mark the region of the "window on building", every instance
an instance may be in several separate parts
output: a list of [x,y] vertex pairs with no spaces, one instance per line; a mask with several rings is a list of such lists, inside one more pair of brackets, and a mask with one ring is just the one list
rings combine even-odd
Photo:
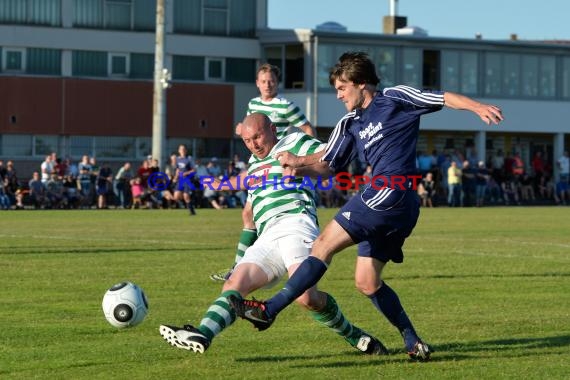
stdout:
[[146,54],[130,53],[130,66],[129,73],[131,78],[144,79],[152,79],[154,72],[154,54]]
[[206,58],[206,80],[215,81],[224,81],[224,59],[220,58]]
[[497,53],[486,53],[485,60],[484,94],[488,96],[501,96],[501,78],[502,74],[501,69],[501,55]]
[[5,0],[0,2],[0,24],[19,24],[38,25],[61,26],[61,0]]
[[461,93],[469,95],[474,95],[478,94],[479,88],[479,67],[478,52],[471,52],[465,51],[461,53],[461,65],[460,63],[461,70],[460,87]]
[[239,1],[230,1],[229,28],[229,35],[239,37],[251,38],[255,37],[256,21],[256,0],[241,0]]
[[94,138],[90,136],[69,136],[69,143],[70,155],[74,157],[80,157],[84,155],[94,156],[94,151],[93,140]]
[[442,80],[440,88],[448,91],[459,92],[471,95],[476,95],[478,90],[478,56],[476,52],[453,50],[444,50],[441,54],[441,76]]
[[98,158],[130,158],[135,156],[135,137],[100,136],[94,138],[95,149]]
[[134,30],[151,31],[155,29],[156,15],[156,0],[73,0],[74,8],[73,23],[73,27],[99,28],[121,30]]
[[84,51],[77,50],[72,52],[72,76],[85,76],[106,77],[108,74],[108,58],[106,52]]
[[282,87],[286,89],[302,89],[306,88],[304,77],[304,49],[302,44],[270,46],[264,48],[265,59],[269,63],[278,67],[281,72],[280,82]]
[[502,68],[503,76],[503,95],[511,97],[516,97],[520,95],[520,68],[521,56],[517,54],[503,54],[503,64]]
[[440,51],[434,50],[423,50],[423,69],[422,73],[423,77],[423,81],[422,88],[429,89],[441,89],[440,76]]
[[20,72],[24,72],[26,65],[26,50],[22,48],[3,48],[2,51],[2,71]]
[[61,50],[54,49],[34,48],[26,48],[26,73],[30,74],[51,75],[61,75]]
[[252,83],[255,81],[256,65],[256,60],[252,59],[232,58],[226,58],[225,73],[225,77],[226,81],[231,82]]
[[396,74],[397,51],[395,47],[387,46],[357,45],[351,45],[331,44],[325,43],[318,45],[317,50],[318,61],[317,64],[317,83],[319,89],[331,89],[329,82],[329,71],[336,63],[341,55],[348,51],[363,51],[367,53],[371,59],[376,65],[376,71],[381,80],[380,87],[389,87],[397,83]]
[[545,97],[550,98],[555,97],[556,93],[556,66],[555,57],[551,56],[541,56],[539,60],[539,93],[539,97]]
[[134,4],[134,8],[133,17],[134,30],[147,31],[154,31],[156,23],[156,0],[135,0]]
[[422,56],[422,52],[420,49],[412,48],[403,48],[402,51],[403,66],[402,67],[402,83],[417,88],[421,88],[422,84],[422,75],[423,71]]
[[396,49],[392,47],[386,47],[373,47],[369,53],[370,57],[376,65],[376,70],[379,77],[381,81],[380,85],[382,88],[394,86],[396,83]]
[[255,36],[256,14],[256,0],[250,0],[231,1],[225,0],[184,0],[184,1],[174,1],[174,29],[175,33],[189,33],[196,34],[247,37],[251,38]]
[[173,67],[172,78],[180,80],[199,80],[203,81],[205,78],[205,58],[196,56],[179,56],[175,55],[173,58]]
[[4,156],[15,157],[28,157],[32,156],[32,135],[16,134],[0,134],[0,155]]
[[125,53],[109,53],[108,58],[109,62],[108,63],[109,76],[121,76],[125,77],[129,75],[129,55]]
[[561,82],[561,89],[562,97],[565,99],[570,99],[570,57],[563,57],[562,59]]
[[207,35],[228,35],[228,11],[227,0],[203,0],[203,33]]
[[534,55],[523,55],[521,58],[521,95],[525,97],[536,97],[538,94],[538,68],[539,64],[538,56]]
[[73,0],[73,10],[74,14],[73,19],[73,27],[98,28],[103,28],[104,24],[104,13],[103,0]]
[[453,92],[459,92],[460,86],[461,71],[460,60],[460,53],[456,51],[442,51],[442,63],[441,68],[442,86],[445,90]]
[[124,29],[128,30],[132,29],[132,4],[131,0],[104,0],[105,10],[104,16],[105,20],[105,28],[110,29]]
[[38,135],[33,137],[33,144],[34,148],[33,155],[38,156],[43,156],[51,154],[53,152],[59,152],[58,146],[58,142],[59,138],[57,135]]

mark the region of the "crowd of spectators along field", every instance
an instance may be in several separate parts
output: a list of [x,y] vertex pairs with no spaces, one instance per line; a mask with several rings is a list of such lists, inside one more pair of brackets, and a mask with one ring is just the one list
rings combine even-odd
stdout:
[[[477,160],[474,150],[469,157],[456,149],[452,154],[438,154],[435,150],[431,155],[419,151],[417,158],[418,167],[423,177],[418,190],[423,206],[444,205],[452,207],[479,207],[491,205],[567,205],[570,196],[569,185],[569,162],[568,151],[552,162],[546,160],[542,151],[536,151],[528,164],[523,161],[519,153],[506,154],[501,150],[497,150],[486,162]],[[554,167],[558,169],[558,176],[554,177]]]
[[[14,162],[10,160],[5,163],[0,160],[0,208],[4,210],[13,209],[74,209],[189,208],[194,215],[194,209],[207,208],[220,209],[242,207],[247,199],[246,191],[215,191],[207,187],[201,191],[199,184],[195,183],[195,190],[190,191],[179,186],[180,171],[177,165],[177,157],[185,155],[185,147],[181,146],[178,153],[171,154],[169,164],[162,168],[158,167],[158,161],[149,156],[137,165],[126,162],[115,171],[106,163],[99,164],[95,158],[85,155],[77,164],[68,159],[58,158],[56,153],[48,154],[29,180],[18,178]],[[422,179],[416,189],[424,207],[442,206],[459,207],[498,205],[566,205],[570,200],[568,150],[554,162],[545,161],[543,152],[536,150],[530,164],[526,165],[517,152],[511,155],[504,155],[500,149],[485,162],[476,160],[474,152],[468,156],[457,150],[450,154],[439,154],[435,151],[430,154],[418,152],[417,163]],[[246,165],[236,154],[223,169],[215,157],[205,161],[190,159],[196,177],[233,176],[245,172]],[[318,190],[319,207],[341,207],[356,191],[343,191],[334,186],[323,185],[326,190]],[[170,184],[163,189],[155,184],[149,187],[148,178],[155,172],[166,173]],[[350,167],[352,174],[367,175],[369,168],[364,165]],[[552,172],[556,164],[559,175],[555,179]]]
[[[241,207],[245,201],[247,194],[243,192],[217,192],[207,189],[203,191],[199,189],[199,184],[195,183],[195,189],[187,197],[178,190],[178,179],[180,174],[176,164],[177,153],[171,155],[169,164],[162,168],[158,167],[158,161],[149,156],[137,165],[126,162],[117,169],[112,171],[110,164],[103,162],[99,163],[94,157],[85,156],[77,163],[68,158],[60,159],[55,152],[47,156],[30,178],[19,178],[13,160],[0,161],[0,208],[4,210],[15,209],[86,209],[189,208],[189,202],[193,208],[214,208],[219,209]],[[195,162],[189,157],[196,175],[208,176],[235,175],[246,168],[237,155],[228,164],[227,168],[220,168],[217,158],[212,158],[204,164],[199,159]],[[169,177],[168,186],[161,186],[155,182],[150,187],[148,179],[155,172],[165,173]]]

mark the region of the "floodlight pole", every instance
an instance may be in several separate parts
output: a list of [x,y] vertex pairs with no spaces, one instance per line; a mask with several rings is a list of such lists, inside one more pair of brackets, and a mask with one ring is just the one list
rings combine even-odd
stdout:
[[164,68],[164,47],[165,35],[164,31],[165,13],[165,0],[156,0],[155,58],[153,96],[153,124],[152,147],[152,156],[159,160],[160,167],[164,167],[166,163],[165,149],[166,131],[166,110],[165,91],[169,86],[170,75],[167,69]]

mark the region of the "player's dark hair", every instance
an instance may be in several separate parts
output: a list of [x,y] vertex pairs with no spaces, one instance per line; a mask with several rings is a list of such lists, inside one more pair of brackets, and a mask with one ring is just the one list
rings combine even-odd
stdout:
[[256,75],[256,80],[258,76],[258,74],[264,72],[268,72],[272,74],[276,77],[279,82],[280,78],[280,70],[277,66],[269,64],[270,63],[265,63],[260,66],[257,70]]
[[329,77],[329,81],[332,86],[334,86],[336,80],[350,81],[356,84],[370,84],[376,86],[380,83],[380,80],[376,74],[376,69],[374,64],[366,53],[362,52],[347,52],[342,54],[337,63],[330,71]]

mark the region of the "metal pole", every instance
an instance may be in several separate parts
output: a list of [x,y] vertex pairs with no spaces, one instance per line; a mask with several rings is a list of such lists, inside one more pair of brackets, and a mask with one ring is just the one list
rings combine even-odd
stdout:
[[153,97],[153,124],[152,147],[152,156],[159,160],[159,164],[161,168],[166,164],[165,150],[166,130],[166,113],[165,90],[168,86],[168,82],[170,78],[168,70],[164,68],[164,44],[165,36],[164,32],[165,0],[156,0],[156,21],[155,44],[155,59]]

